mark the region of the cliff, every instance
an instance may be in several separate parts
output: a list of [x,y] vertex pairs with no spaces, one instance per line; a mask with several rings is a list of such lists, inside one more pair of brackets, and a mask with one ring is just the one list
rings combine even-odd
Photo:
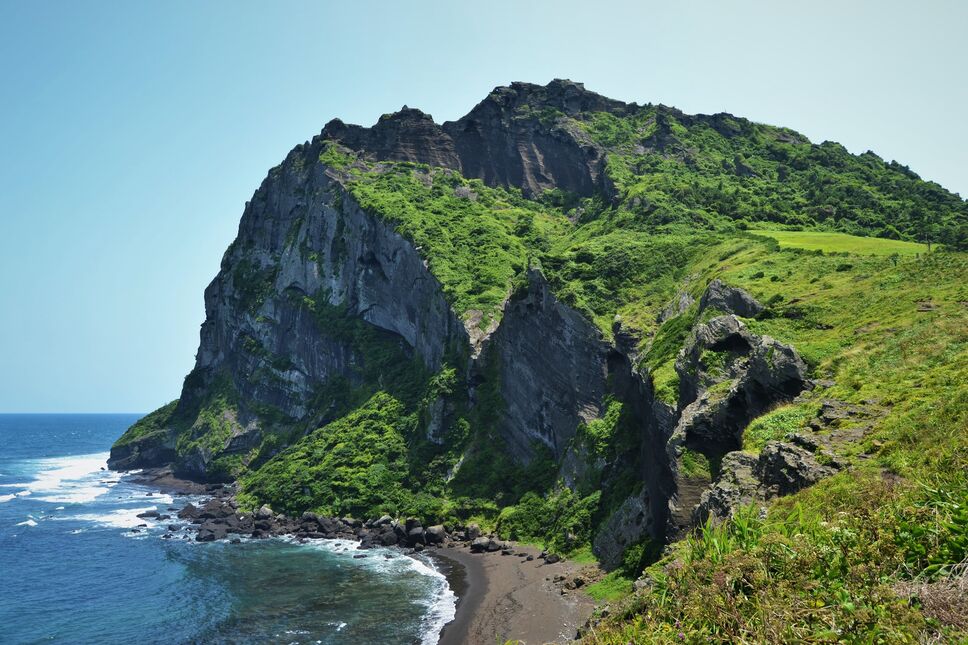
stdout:
[[[887,261],[781,250],[773,239],[747,230],[794,225],[883,237],[852,237],[903,246],[917,231],[925,208],[942,222],[938,238],[957,248],[968,214],[963,200],[872,154],[853,156],[834,143],[813,144],[797,133],[721,114],[691,116],[663,106],[627,104],[601,97],[568,80],[541,86],[519,83],[496,89],[464,118],[439,125],[419,110],[404,108],[368,128],[333,121],[272,170],[244,209],[238,233],[205,295],[206,314],[196,361],[178,399],[134,425],[112,448],[110,468],[127,469],[171,463],[179,474],[201,480],[240,481],[243,503],[335,515],[415,515],[431,523],[484,517],[504,537],[539,540],[564,553],[589,545],[607,568],[639,569],[664,545],[705,520],[727,521],[746,504],[765,505],[846,469],[845,459],[871,428],[847,440],[807,440],[801,423],[826,397],[853,397],[827,383],[851,360],[849,340],[870,289],[904,268]],[[751,445],[750,430],[778,413],[789,414],[763,445]]]

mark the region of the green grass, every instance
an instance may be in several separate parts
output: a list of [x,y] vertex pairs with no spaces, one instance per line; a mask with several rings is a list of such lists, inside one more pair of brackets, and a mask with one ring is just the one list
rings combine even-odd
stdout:
[[806,424],[817,413],[817,406],[812,403],[802,403],[781,406],[763,415],[751,422],[744,432],[743,439],[743,450],[756,451],[760,450],[767,441],[776,440],[783,440],[789,433],[802,430]]
[[889,256],[896,254],[900,256],[909,256],[926,253],[928,248],[925,244],[889,239],[870,237],[862,237],[834,232],[763,230],[749,230],[750,234],[766,236],[778,241],[781,248],[798,248],[808,250],[818,250],[827,253],[846,253],[858,255]]
[[587,586],[584,591],[597,602],[613,602],[621,600],[630,594],[633,589],[633,581],[624,575],[619,571],[614,571],[609,573],[600,580]]
[[178,404],[178,400],[175,400],[150,413],[139,420],[129,428],[125,432],[113,445],[119,447],[148,438],[166,434],[170,419]]

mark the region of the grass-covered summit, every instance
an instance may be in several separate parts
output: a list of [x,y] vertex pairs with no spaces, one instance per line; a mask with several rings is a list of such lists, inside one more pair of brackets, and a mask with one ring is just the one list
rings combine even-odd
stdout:
[[[440,125],[414,108],[386,115],[370,129],[331,121],[320,136],[294,149],[256,191],[208,292],[197,366],[186,379],[182,397],[133,426],[112,450],[113,465],[126,468],[168,462],[187,476],[239,481],[242,504],[333,515],[419,517],[426,523],[478,524],[577,557],[599,557],[612,572],[592,593],[624,602],[587,635],[596,642],[911,641],[965,630],[912,590],[935,598],[956,583],[966,551],[968,309],[965,200],[873,154],[853,155],[835,143],[814,144],[792,131],[725,115],[686,115],[672,108],[611,101],[564,80],[542,87],[520,83],[495,90],[463,119]],[[692,510],[736,490],[736,505],[704,527]],[[785,363],[797,372],[786,389],[770,391],[772,371]],[[737,330],[727,341],[699,343],[716,326]],[[753,305],[736,308],[711,288]],[[695,419],[717,421],[698,433]],[[732,436],[716,435],[726,421]]]

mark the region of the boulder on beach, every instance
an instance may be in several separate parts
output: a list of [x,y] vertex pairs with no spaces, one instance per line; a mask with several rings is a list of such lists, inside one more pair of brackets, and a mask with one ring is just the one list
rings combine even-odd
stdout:
[[428,544],[439,544],[443,542],[446,536],[446,531],[442,525],[437,525],[429,527],[425,531],[425,539]]
[[423,544],[426,542],[425,533],[424,529],[418,525],[409,530],[407,535],[408,543],[412,545]]
[[486,551],[488,547],[490,540],[484,537],[477,537],[471,541],[470,549],[474,553],[481,553]]

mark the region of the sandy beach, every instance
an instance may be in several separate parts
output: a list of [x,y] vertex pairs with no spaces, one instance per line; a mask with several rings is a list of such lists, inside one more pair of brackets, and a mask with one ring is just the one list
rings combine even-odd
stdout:
[[526,645],[540,645],[548,643],[567,643],[573,641],[577,630],[592,613],[594,602],[582,592],[575,590],[562,594],[561,585],[554,582],[556,576],[575,576],[581,565],[567,561],[549,564],[537,558],[538,550],[522,546],[515,546],[515,553],[526,553],[535,557],[530,561],[516,555],[502,555],[498,552],[477,554],[464,547],[457,546],[437,549],[431,552],[432,557],[458,564],[450,570],[451,584],[459,598],[455,619],[444,628],[439,643],[443,645],[492,645],[515,639]]

